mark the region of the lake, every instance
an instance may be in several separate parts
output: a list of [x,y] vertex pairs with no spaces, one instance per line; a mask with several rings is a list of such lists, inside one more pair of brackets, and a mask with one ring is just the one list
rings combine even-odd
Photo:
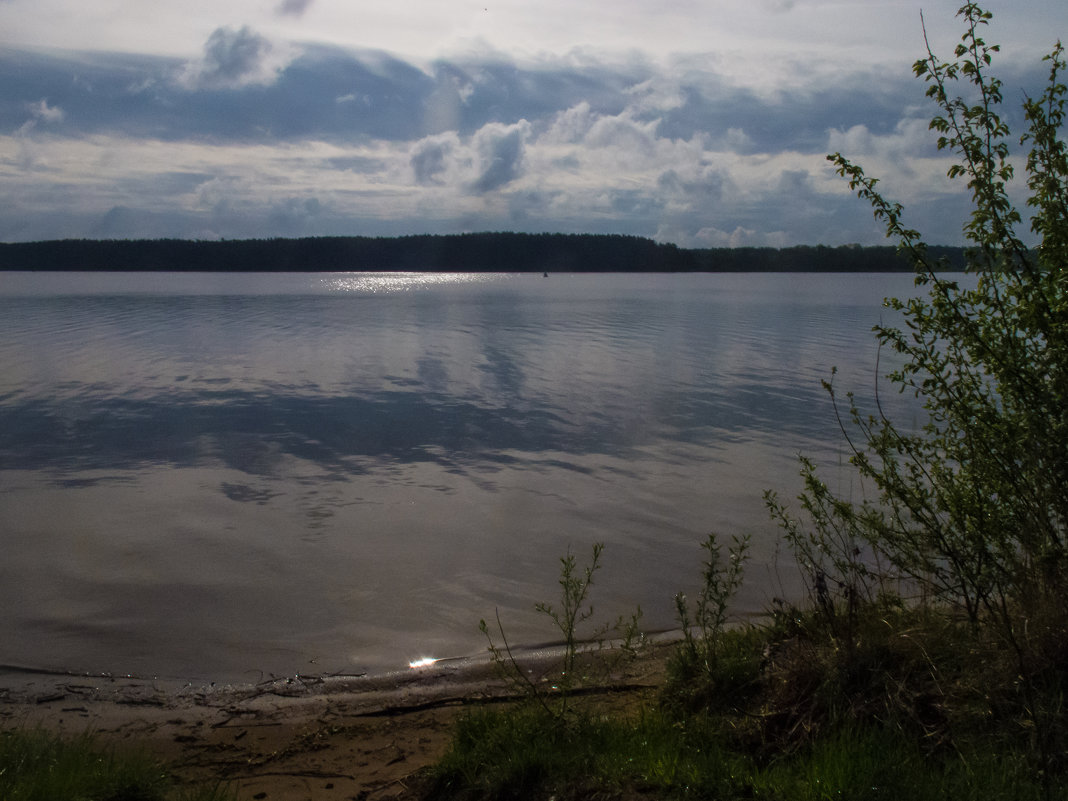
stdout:
[[[903,274],[230,274],[0,273],[0,663],[8,667],[229,682],[282,676],[391,671],[421,657],[448,658],[483,652],[478,622],[499,613],[513,643],[539,646],[554,635],[532,604],[556,599],[559,558],[570,550],[583,561],[596,541],[606,545],[593,594],[596,620],[608,620],[641,604],[649,631],[672,627],[674,593],[696,589],[706,533],[750,533],[753,555],[737,611],[758,614],[776,596],[798,592],[793,565],[763,507],[762,492],[771,487],[788,499],[799,491],[797,453],[818,457],[843,492],[853,492],[833,408],[819,382],[838,366],[837,386],[871,396],[878,356],[871,326],[894,318],[882,298],[912,294],[912,276]],[[883,400],[908,413],[896,394]]]

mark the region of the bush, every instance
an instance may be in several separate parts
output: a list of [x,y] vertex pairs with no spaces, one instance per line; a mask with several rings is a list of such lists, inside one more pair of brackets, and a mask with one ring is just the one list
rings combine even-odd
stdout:
[[[803,460],[802,518],[795,515],[769,493],[767,499],[808,575],[816,605],[828,620],[851,622],[860,603],[903,588],[956,609],[977,629],[988,630],[1013,656],[1020,681],[1020,703],[1030,719],[1030,731],[1046,769],[1054,762],[1053,733],[1061,709],[1038,701],[1057,697],[1068,668],[1062,644],[1068,618],[1068,274],[1068,157],[1062,130],[1065,112],[1064,51],[1059,42],[1048,56],[1049,78],[1042,95],[1023,102],[1028,128],[1018,142],[1028,147],[1025,165],[1031,231],[1038,245],[1030,248],[1016,231],[1023,221],[1008,192],[1015,177],[1008,127],[1000,114],[1003,84],[988,71],[998,49],[980,36],[992,16],[972,2],[958,10],[966,29],[951,61],[943,61],[931,51],[913,66],[939,111],[929,125],[938,135],[938,147],[958,157],[947,177],[966,180],[974,208],[963,229],[969,244],[965,281],[942,277],[919,233],[904,226],[902,205],[886,200],[863,170],[838,153],[828,157],[912,261],[926,296],[887,302],[902,314],[904,325],[875,328],[880,347],[892,350],[901,366],[885,376],[893,387],[921,398],[927,421],[917,430],[904,429],[884,415],[876,389],[873,414],[862,414],[851,392],[842,411],[832,383],[827,383],[857,470],[871,497],[858,502],[837,497],[821,479],[813,462]],[[968,96],[953,96],[957,86]]]

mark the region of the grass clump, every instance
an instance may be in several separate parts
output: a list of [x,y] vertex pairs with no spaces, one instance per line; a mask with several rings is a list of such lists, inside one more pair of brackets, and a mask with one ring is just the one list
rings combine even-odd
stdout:
[[646,710],[632,718],[586,712],[578,714],[569,727],[557,726],[537,707],[526,706],[516,709],[481,709],[461,719],[451,749],[431,773],[425,797],[432,799],[570,799],[630,796],[671,797],[737,797],[747,784],[751,761],[746,756],[713,746],[715,736],[696,721],[685,727],[654,710]]
[[851,727],[813,743],[800,755],[774,762],[759,774],[752,797],[798,801],[904,799],[911,801],[944,801],[948,799],[980,799],[992,801],[1037,801],[1043,797],[1043,790],[1027,762],[1012,754],[962,754],[954,759],[934,759],[914,742],[890,729],[874,727]]
[[119,753],[113,749],[101,747],[89,734],[68,740],[41,730],[8,729],[0,731],[0,799],[7,801],[229,801],[234,797],[222,788],[194,789],[176,787],[161,764],[146,756],[135,753]]

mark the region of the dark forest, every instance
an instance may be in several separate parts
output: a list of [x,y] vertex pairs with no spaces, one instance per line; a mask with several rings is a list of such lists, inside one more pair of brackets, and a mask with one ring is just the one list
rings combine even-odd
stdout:
[[[401,237],[331,237],[209,241],[174,239],[134,240],[63,240],[0,244],[0,270],[89,271],[321,272],[340,271],[515,272],[910,272],[911,264],[892,247],[816,246],[685,249],[635,236],[578,234],[475,233],[452,235],[421,235]],[[945,259],[947,271],[963,266],[964,251],[960,248],[933,247],[931,256]]]

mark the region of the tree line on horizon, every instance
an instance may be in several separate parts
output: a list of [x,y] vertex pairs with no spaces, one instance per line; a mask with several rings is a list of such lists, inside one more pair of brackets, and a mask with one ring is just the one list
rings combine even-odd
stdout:
[[[911,263],[891,246],[865,247],[857,245],[687,249],[637,236],[582,234],[473,233],[449,235],[418,235],[398,237],[324,237],[227,240],[150,239],[142,240],[108,240],[74,239],[0,244],[0,270],[65,271],[329,272],[334,271],[493,272],[912,272]],[[945,258],[949,270],[960,269],[964,263],[964,248],[932,247],[932,256]]]

